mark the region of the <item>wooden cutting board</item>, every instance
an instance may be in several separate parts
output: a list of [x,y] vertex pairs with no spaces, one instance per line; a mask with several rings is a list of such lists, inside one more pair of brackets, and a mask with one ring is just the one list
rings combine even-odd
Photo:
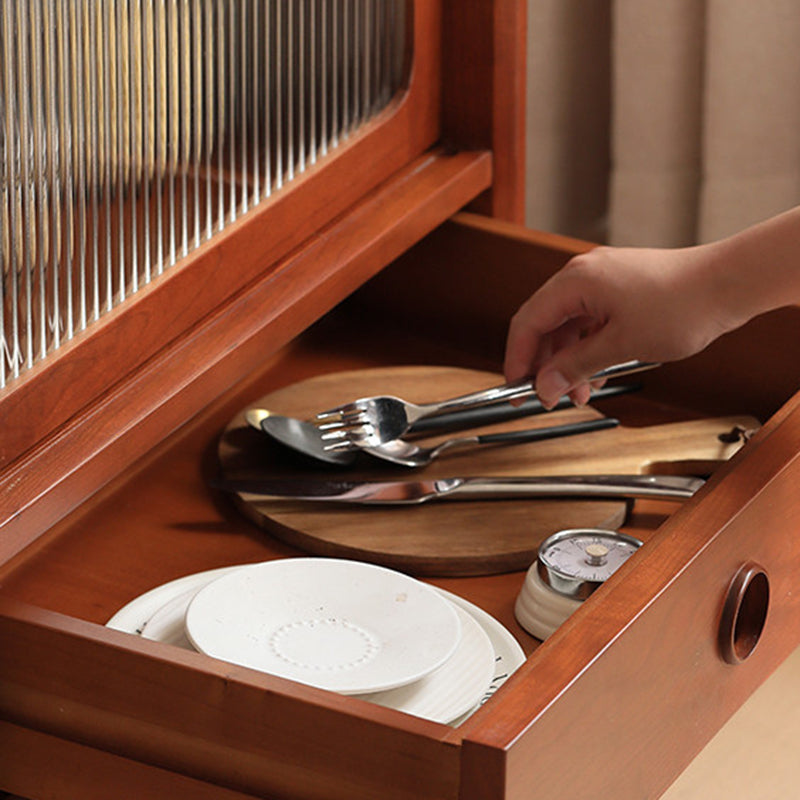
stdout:
[[[313,554],[360,559],[425,576],[478,575],[525,569],[534,561],[539,544],[549,535],[565,528],[588,527],[617,528],[626,520],[626,501],[566,500],[518,500],[435,502],[413,507],[364,507],[293,501],[262,501],[244,494],[235,498],[240,509],[255,523],[286,543]],[[218,454],[223,475],[230,477],[246,475],[389,479],[411,479],[416,476],[435,477],[667,472],[705,474],[732,455],[742,444],[719,439],[738,425],[746,429],[757,427],[757,421],[747,416],[706,419],[640,428],[620,427],[577,436],[525,444],[480,447],[446,453],[424,469],[413,470],[362,456],[352,467],[334,467],[313,462],[284,448],[247,424],[242,410],[229,424],[219,442]],[[318,411],[361,396],[390,393],[418,403],[454,396],[503,383],[499,374],[455,368],[414,366],[371,369],[323,375],[275,391],[250,404],[279,414],[308,420]],[[602,417],[594,408],[568,409],[468,431],[472,433],[540,427]],[[460,434],[426,438],[426,445]]]

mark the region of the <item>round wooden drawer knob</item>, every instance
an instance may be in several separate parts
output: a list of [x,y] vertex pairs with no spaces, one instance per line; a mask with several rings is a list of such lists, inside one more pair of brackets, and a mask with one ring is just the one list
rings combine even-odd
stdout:
[[730,585],[723,608],[719,634],[720,653],[724,661],[733,665],[740,664],[752,654],[759,640],[765,624],[769,605],[769,581],[765,570],[759,566],[751,563],[745,565],[738,571]]

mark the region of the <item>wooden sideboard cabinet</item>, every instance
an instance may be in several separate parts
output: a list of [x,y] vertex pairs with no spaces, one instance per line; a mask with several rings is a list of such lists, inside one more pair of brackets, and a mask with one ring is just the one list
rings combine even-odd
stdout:
[[311,800],[496,800],[658,797],[749,695],[799,643],[800,403],[796,347],[800,332],[800,309],[790,307],[758,319],[691,359],[645,374],[642,392],[608,401],[610,410],[631,426],[729,413],[756,416],[763,425],[690,501],[636,501],[623,528],[642,536],[646,545],[543,644],[522,631],[512,613],[524,572],[468,577],[430,576],[431,583],[461,595],[496,617],[518,637],[528,659],[479,710],[458,726],[442,725],[107,628],[104,623],[129,600],[168,580],[213,567],[296,555],[300,552],[257,528],[208,482],[216,468],[216,443],[231,418],[256,398],[297,381],[336,370],[408,364],[499,370],[507,319],[532,290],[588,243],[522,228],[524,3],[519,0],[409,2],[408,85],[379,117],[343,146],[4,390],[0,399],[0,789],[31,798],[257,798]]

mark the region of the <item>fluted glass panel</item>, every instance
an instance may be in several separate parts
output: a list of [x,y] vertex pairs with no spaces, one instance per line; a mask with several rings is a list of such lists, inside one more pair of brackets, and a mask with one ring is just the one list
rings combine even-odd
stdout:
[[330,153],[388,104],[404,79],[405,0],[0,0],[0,389],[152,281],[156,277]]

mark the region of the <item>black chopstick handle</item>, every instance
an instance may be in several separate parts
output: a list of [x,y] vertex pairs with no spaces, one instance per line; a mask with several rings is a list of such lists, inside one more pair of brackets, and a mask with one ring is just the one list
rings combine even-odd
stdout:
[[487,434],[476,437],[478,444],[490,444],[531,442],[582,434],[616,427],[620,424],[619,420],[611,418],[597,419],[522,431],[511,431],[493,434]]

